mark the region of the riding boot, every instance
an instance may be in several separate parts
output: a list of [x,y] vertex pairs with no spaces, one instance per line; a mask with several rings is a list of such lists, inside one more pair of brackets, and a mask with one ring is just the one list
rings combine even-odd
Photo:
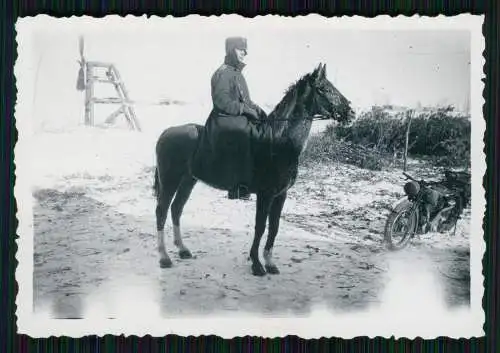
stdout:
[[250,193],[247,186],[241,184],[228,191],[228,198],[232,200],[235,199],[245,200],[249,200],[250,198]]
[[253,169],[253,157],[250,144],[250,139],[246,136],[247,137],[240,140],[238,146],[239,153],[238,154],[240,157],[235,161],[238,167],[237,170],[238,180],[236,185],[228,192],[228,198],[233,199],[250,200],[250,191],[249,189],[251,184]]

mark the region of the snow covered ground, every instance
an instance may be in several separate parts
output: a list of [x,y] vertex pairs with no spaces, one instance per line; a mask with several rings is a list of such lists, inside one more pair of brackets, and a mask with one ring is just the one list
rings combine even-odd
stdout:
[[[388,205],[400,196],[403,184],[400,171],[373,172],[341,164],[301,168],[297,182],[286,201],[274,253],[280,276],[252,277],[247,257],[253,235],[255,202],[229,201],[224,193],[198,183],[184,210],[181,226],[186,244],[196,258],[181,261],[174,249],[169,216],[167,220],[168,250],[175,267],[163,270],[158,265],[152,185],[155,161],[154,148],[157,137],[166,127],[184,123],[203,123],[210,110],[208,84],[211,72],[220,64],[223,39],[237,28],[248,34],[252,48],[247,75],[254,99],[269,111],[289,84],[324,60],[331,80],[356,105],[369,105],[395,98],[397,104],[413,103],[421,97],[440,100],[458,86],[453,99],[459,103],[470,93],[467,70],[468,36],[436,31],[430,36],[401,31],[397,34],[349,30],[331,35],[314,26],[307,36],[299,25],[295,32],[284,29],[258,42],[262,29],[240,26],[235,19],[231,27],[206,23],[202,27],[167,24],[162,28],[114,23],[114,27],[58,25],[28,27],[18,31],[21,38],[16,76],[19,92],[16,114],[19,142],[16,148],[17,198],[22,201],[21,268],[29,278],[21,284],[21,297],[25,298],[33,275],[33,292],[23,310],[33,305],[36,316],[22,316],[22,325],[58,335],[102,332],[162,335],[170,331],[185,334],[214,333],[231,337],[231,333],[279,336],[294,332],[303,336],[399,335],[429,337],[440,335],[469,337],[483,319],[477,310],[470,312],[472,283],[480,283],[470,274],[472,236],[477,241],[482,234],[472,234],[470,214],[460,221],[455,236],[431,234],[417,240],[406,250],[390,254],[380,242]],[[120,116],[117,125],[108,127],[101,125],[109,111],[96,111],[96,127],[83,127],[83,94],[75,90],[78,57],[76,37],[84,27],[87,40],[86,53],[90,59],[115,62],[130,91],[143,132],[130,131]],[[76,323],[49,318],[81,317],[85,330],[72,331]],[[150,103],[169,98],[187,102],[183,105],[159,106]],[[436,52],[440,55],[417,55],[407,48],[410,41],[420,52]],[[201,35],[200,28],[212,28],[215,34]],[[317,123],[312,131],[320,131],[326,123]],[[461,48],[458,54],[442,42]],[[333,42],[334,48],[329,55],[323,53]],[[385,42],[392,51],[376,44]],[[33,223],[33,238],[28,230]],[[170,319],[154,324],[157,319]]]
[[[455,237],[444,235],[426,236],[401,253],[391,255],[382,245],[382,233],[388,205],[400,196],[403,183],[399,171],[374,172],[343,165],[319,165],[314,168],[301,168],[298,180],[285,204],[280,230],[275,247],[275,257],[282,274],[261,279],[252,276],[247,258],[253,235],[255,204],[250,202],[228,200],[225,193],[198,183],[185,208],[181,224],[186,244],[194,254],[194,260],[180,260],[172,243],[170,216],[167,221],[168,251],[175,263],[172,269],[160,270],[158,261],[152,189],[154,164],[154,145],[159,134],[166,127],[203,116],[203,108],[188,106],[150,107],[138,112],[144,132],[136,132],[120,126],[91,128],[82,126],[33,134],[26,142],[30,145],[29,164],[34,204],[34,308],[37,313],[50,313],[58,317],[122,317],[133,314],[126,307],[132,305],[139,313],[169,318],[214,315],[263,315],[267,317],[307,317],[313,313],[357,313],[362,316],[370,310],[388,310],[397,316],[403,306],[410,310],[421,303],[443,311],[467,307],[470,301],[469,244],[469,217],[461,221]],[[447,323],[446,331],[458,328]],[[133,299],[138,296],[143,299],[139,302]]]

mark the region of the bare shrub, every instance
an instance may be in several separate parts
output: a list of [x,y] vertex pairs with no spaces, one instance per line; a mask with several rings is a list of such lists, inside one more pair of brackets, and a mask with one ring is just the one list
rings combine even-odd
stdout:
[[[407,120],[405,111],[393,113],[385,107],[373,107],[370,111],[363,113],[351,125],[329,125],[322,134],[312,137],[304,154],[303,161],[338,161],[356,165],[363,168],[378,170],[394,162],[392,157],[403,152],[404,148]],[[441,166],[456,167],[470,167],[470,138],[471,126],[469,116],[456,114],[452,107],[428,109],[420,113],[412,119],[410,132],[408,154],[414,158],[423,158]]]

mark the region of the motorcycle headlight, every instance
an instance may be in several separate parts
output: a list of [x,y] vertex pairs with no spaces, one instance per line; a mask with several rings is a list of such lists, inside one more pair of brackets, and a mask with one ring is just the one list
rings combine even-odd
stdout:
[[410,197],[416,197],[420,190],[420,187],[418,183],[411,181],[412,182],[407,182],[404,187],[405,194]]

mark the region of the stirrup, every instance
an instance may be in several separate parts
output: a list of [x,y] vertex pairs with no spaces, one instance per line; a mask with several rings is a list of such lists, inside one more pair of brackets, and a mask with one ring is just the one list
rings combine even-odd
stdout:
[[250,198],[250,193],[245,185],[238,185],[238,186],[228,191],[228,198],[230,199],[234,199],[249,200]]

